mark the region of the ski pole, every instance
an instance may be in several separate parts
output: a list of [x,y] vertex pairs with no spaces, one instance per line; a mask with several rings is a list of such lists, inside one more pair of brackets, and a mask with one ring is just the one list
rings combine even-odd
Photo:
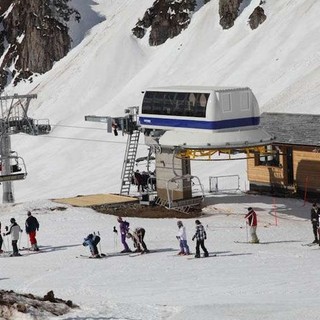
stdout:
[[97,231],[98,236],[100,237],[99,247],[100,255],[102,253],[101,246],[101,240],[100,233],[101,232]]
[[118,232],[115,226],[113,227],[114,237],[114,253],[116,251],[117,247],[117,238]]
[[248,242],[248,225],[246,221],[246,242]]
[[7,251],[7,250],[4,240],[2,244],[5,252]]
[[[7,244],[8,250],[9,252],[9,239],[7,235],[6,236],[7,240]],[[7,232],[8,232],[9,229],[8,226],[5,226],[6,233]]]
[[19,250],[22,250],[20,248],[22,235],[22,231],[21,230],[21,235],[19,236],[18,245]]

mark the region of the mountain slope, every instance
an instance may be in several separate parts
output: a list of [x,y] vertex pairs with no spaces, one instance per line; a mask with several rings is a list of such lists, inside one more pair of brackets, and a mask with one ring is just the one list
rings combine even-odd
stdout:
[[[28,169],[27,181],[15,183],[16,201],[40,198],[48,198],[96,192],[118,192],[120,188],[120,175],[125,147],[126,137],[107,135],[104,124],[84,122],[84,116],[88,114],[121,116],[125,108],[140,104],[141,91],[150,86],[171,85],[214,85],[249,86],[254,90],[263,111],[273,111],[319,113],[320,57],[320,44],[317,39],[320,22],[317,15],[320,8],[320,2],[311,0],[266,2],[264,8],[267,20],[254,31],[248,26],[248,18],[260,1],[249,1],[231,29],[223,30],[219,24],[218,1],[210,1],[195,13],[188,28],[177,37],[157,47],[149,47],[146,39],[139,40],[133,36],[131,30],[154,1],[148,0],[139,0],[139,6],[135,0],[126,0],[119,3],[112,0],[100,0],[86,8],[80,0],[74,0],[73,5],[83,15],[93,9],[99,14],[86,25],[93,26],[85,35],[84,39],[64,58],[55,64],[51,71],[35,78],[33,83],[21,83],[15,88],[9,87],[5,93],[38,93],[38,99],[33,101],[30,107],[30,115],[35,118],[49,118],[53,127],[52,133],[45,137],[18,135],[12,137],[12,147],[25,159]],[[207,180],[208,172],[238,172],[245,177],[245,163],[240,164],[233,161],[222,166],[216,163],[203,165],[193,164],[194,172]],[[73,29],[72,33],[77,40],[77,30]],[[144,156],[145,146],[138,151]],[[79,33],[84,31],[80,25]]]

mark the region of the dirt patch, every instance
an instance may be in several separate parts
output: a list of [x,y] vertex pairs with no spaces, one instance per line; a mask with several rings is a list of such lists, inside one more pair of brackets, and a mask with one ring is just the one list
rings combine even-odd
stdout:
[[178,218],[183,219],[194,218],[199,217],[204,214],[200,208],[196,208],[192,209],[187,213],[180,212],[175,210],[170,210],[164,207],[155,205],[150,205],[150,206],[138,204],[128,204],[126,205],[122,205],[114,206],[106,205],[92,206],[91,208],[98,212],[111,215],[125,217],[153,218],[157,219],[160,218]]

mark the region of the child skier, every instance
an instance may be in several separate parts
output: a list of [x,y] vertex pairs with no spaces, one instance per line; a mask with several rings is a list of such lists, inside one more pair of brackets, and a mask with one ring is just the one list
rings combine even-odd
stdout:
[[128,232],[128,237],[132,239],[134,243],[134,247],[137,249],[133,252],[140,252],[141,254],[149,252],[146,245],[144,241],[145,231],[145,229],[143,228],[136,228],[132,233]]
[[177,225],[179,229],[178,234],[176,237],[179,241],[180,247],[180,253],[179,251],[178,255],[188,255],[190,254],[189,247],[187,243],[186,229],[185,228],[183,225],[182,221],[177,221]]
[[200,258],[200,245],[204,253],[204,257],[208,257],[209,255],[207,250],[204,244],[204,242],[206,239],[206,234],[205,230],[203,226],[199,220],[195,220],[196,227],[196,231],[192,239],[194,241],[195,238],[196,240],[196,251],[195,258]]
[[120,252],[123,253],[132,252],[127,243],[126,242],[127,233],[129,232],[129,222],[123,220],[122,217],[118,217],[117,221],[119,222],[120,233],[121,237],[121,241],[125,249]]
[[21,254],[19,252],[17,244],[19,239],[20,233],[22,233],[23,232],[19,225],[17,224],[15,219],[11,217],[10,222],[11,224],[8,232],[3,234],[4,236],[11,235],[12,244],[13,252],[10,256],[21,256]]
[[101,257],[98,250],[97,245],[100,241],[100,237],[96,235],[92,234],[90,234],[85,238],[84,239],[83,246],[89,246],[90,251],[91,253],[91,257],[94,258],[101,258]]

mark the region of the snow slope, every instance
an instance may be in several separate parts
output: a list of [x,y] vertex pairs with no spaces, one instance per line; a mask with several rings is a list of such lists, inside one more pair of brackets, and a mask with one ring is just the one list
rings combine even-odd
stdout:
[[[128,218],[132,228],[143,226],[146,230],[145,242],[152,253],[140,256],[112,255],[122,249],[120,239],[114,237],[113,226],[117,226],[116,217],[100,214],[89,209],[69,207],[65,211],[55,210],[59,205],[48,201],[35,201],[13,206],[2,206],[1,220],[4,226],[13,215],[22,226],[26,218],[26,210],[32,210],[40,223],[38,239],[42,252],[38,254],[21,251],[25,256],[13,258],[0,258],[1,270],[0,284],[2,289],[13,289],[19,292],[36,294],[42,296],[50,290],[54,291],[56,297],[71,300],[81,308],[57,319],[130,319],[153,320],[168,319],[172,320],[239,319],[277,319],[281,320],[304,319],[320,319],[318,308],[318,261],[319,246],[309,247],[301,245],[313,240],[309,217],[310,205],[298,200],[255,196],[231,195],[206,199],[209,205],[205,210],[205,215],[200,219],[206,228],[208,235],[206,245],[211,255],[215,253],[216,257],[196,259],[176,255],[178,250],[176,219],[150,219]],[[81,254],[88,254],[88,248],[81,245],[84,236],[93,231],[99,231],[102,239],[100,249],[111,256],[98,260],[75,258]],[[254,245],[245,243],[248,239],[244,219],[247,206],[254,206],[259,216],[258,235],[262,244]],[[191,240],[194,230],[194,219],[184,219],[191,251],[194,252],[194,244]],[[27,246],[27,239],[24,233],[19,246]],[[3,242],[8,247],[6,237]]]

